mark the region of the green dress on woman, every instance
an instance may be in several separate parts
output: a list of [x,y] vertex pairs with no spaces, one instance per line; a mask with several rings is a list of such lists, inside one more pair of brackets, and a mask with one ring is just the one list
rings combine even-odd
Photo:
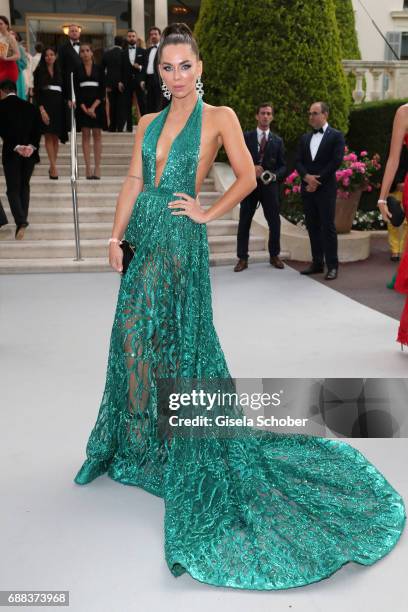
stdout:
[[[146,128],[142,146],[144,188],[136,200],[124,237],[136,247],[136,253],[121,281],[111,336],[106,381],[98,416],[86,446],[87,457],[74,480],[83,486],[104,473],[121,484],[138,486],[165,500],[164,551],[169,569],[175,577],[187,572],[200,582],[243,589],[271,590],[302,586],[326,578],[350,561],[369,566],[388,554],[400,538],[406,519],[404,501],[382,474],[362,453],[343,441],[314,436],[279,434],[247,426],[244,434],[229,435],[195,434],[164,436],[157,430],[160,417],[158,380],[173,380],[176,388],[184,380],[231,381],[229,371],[213,322],[207,227],[183,215],[173,215],[168,205],[178,191],[194,196],[200,149],[203,103],[199,96],[186,124],[174,140],[158,184],[156,174],[156,147],[171,106],[159,113]],[[135,520],[143,522],[143,518],[135,505]]]

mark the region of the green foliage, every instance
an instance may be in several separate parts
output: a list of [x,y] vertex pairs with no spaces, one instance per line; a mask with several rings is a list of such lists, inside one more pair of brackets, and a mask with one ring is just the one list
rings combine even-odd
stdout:
[[340,43],[342,52],[342,59],[361,59],[361,56],[358,44],[352,0],[335,0],[335,9],[340,39]]
[[253,129],[255,125],[255,113],[258,103],[271,100],[275,107],[275,122],[273,129],[283,137],[288,148],[292,149],[308,125],[306,113],[312,101],[323,99],[329,103],[331,125],[347,131],[350,96],[348,84],[341,65],[341,48],[335,13],[334,0],[317,3],[303,0],[265,0],[261,2],[243,2],[239,0],[202,0],[200,14],[194,31],[203,61],[203,79],[206,103],[233,107],[238,116],[243,129]]
[[384,163],[386,159],[390,142],[394,117],[397,109],[407,101],[399,99],[389,100],[364,103],[353,107],[350,113],[349,122],[349,131],[346,139],[350,149],[358,151],[363,149],[368,151],[370,155],[377,153],[381,156],[381,162]]
[[[362,150],[367,150],[370,156],[376,153],[380,154],[382,169],[378,180],[381,181],[384,168],[387,160],[391,137],[394,117],[397,109],[408,101],[402,99],[370,102],[355,106],[351,111],[349,121],[349,131],[346,138],[347,143],[350,149],[360,152]],[[360,208],[367,210],[375,209],[378,196],[378,191],[374,190],[371,194],[363,193],[360,203]]]
[[[358,44],[357,32],[356,32],[354,12],[352,0],[334,0],[335,4],[336,16],[340,39],[340,43],[342,52],[342,59],[346,59],[350,60],[357,59],[361,59],[361,55]],[[355,89],[356,79],[354,75],[350,74],[347,77],[349,85],[350,93]],[[364,80],[364,90],[366,87],[365,78]]]

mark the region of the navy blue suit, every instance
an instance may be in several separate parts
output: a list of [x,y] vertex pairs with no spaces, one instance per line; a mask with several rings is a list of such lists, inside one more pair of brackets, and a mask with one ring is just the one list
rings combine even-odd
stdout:
[[286,167],[284,143],[282,139],[270,131],[262,162],[260,160],[257,129],[244,132],[245,141],[255,165],[261,165],[265,170],[269,170],[276,175],[276,182],[272,182],[267,185],[263,184],[260,178],[257,179],[257,188],[241,201],[237,241],[237,256],[241,259],[249,259],[248,249],[250,226],[259,201],[261,203],[269,228],[268,250],[271,257],[279,255],[280,251],[280,226],[281,228],[279,209],[279,182],[282,182],[286,175]]
[[307,183],[302,181],[301,193],[305,214],[305,222],[309,235],[311,246],[313,262],[318,266],[323,265],[325,259],[328,269],[338,268],[337,241],[337,234],[335,226],[335,217],[337,186],[336,172],[340,166],[344,155],[345,141],[342,132],[329,126],[325,130],[314,160],[310,151],[310,143],[313,132],[303,134],[299,143],[295,165],[297,170],[302,178],[307,174],[318,175],[321,184],[315,192],[306,192]]

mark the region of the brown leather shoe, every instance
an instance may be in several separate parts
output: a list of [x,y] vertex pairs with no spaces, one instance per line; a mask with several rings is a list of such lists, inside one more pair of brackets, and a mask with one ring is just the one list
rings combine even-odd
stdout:
[[270,259],[270,264],[274,266],[275,268],[282,269],[285,267],[283,262],[282,261],[279,257],[280,256],[271,256]]
[[248,261],[245,259],[239,259],[237,263],[234,268],[234,272],[239,272],[247,268],[248,268]]
[[28,227],[29,223],[25,223],[16,227],[15,238],[17,240],[22,240],[24,236],[26,227]]

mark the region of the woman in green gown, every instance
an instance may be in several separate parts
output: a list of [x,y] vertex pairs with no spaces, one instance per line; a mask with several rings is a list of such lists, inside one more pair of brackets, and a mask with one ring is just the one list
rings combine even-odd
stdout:
[[[188,572],[194,579],[214,585],[263,590],[293,588],[326,578],[350,560],[368,566],[390,552],[400,537],[406,519],[403,499],[387,480],[359,451],[342,441],[315,436],[278,434],[250,427],[243,432],[218,435],[203,427],[199,436],[190,429],[183,435],[163,435],[158,425],[166,415],[162,409],[159,381],[173,381],[176,389],[184,388],[184,381],[195,380],[207,385],[220,379],[227,388],[232,380],[213,323],[206,224],[222,216],[256,187],[255,170],[236,115],[230,108],[205,105],[200,94],[202,65],[194,38],[186,24],[172,24],[164,30],[158,52],[163,89],[172,102],[162,112],[143,116],[138,126],[131,164],[118,199],[109,251],[110,262],[115,271],[122,272],[122,238],[135,246],[135,254],[121,281],[111,336],[105,387],[98,416],[87,443],[87,457],[74,480],[82,486],[104,473],[120,483],[138,486],[165,500],[164,545],[166,561],[174,577]],[[197,195],[221,145],[225,147],[237,180],[209,210],[202,207]],[[230,414],[242,414],[239,405]]]

